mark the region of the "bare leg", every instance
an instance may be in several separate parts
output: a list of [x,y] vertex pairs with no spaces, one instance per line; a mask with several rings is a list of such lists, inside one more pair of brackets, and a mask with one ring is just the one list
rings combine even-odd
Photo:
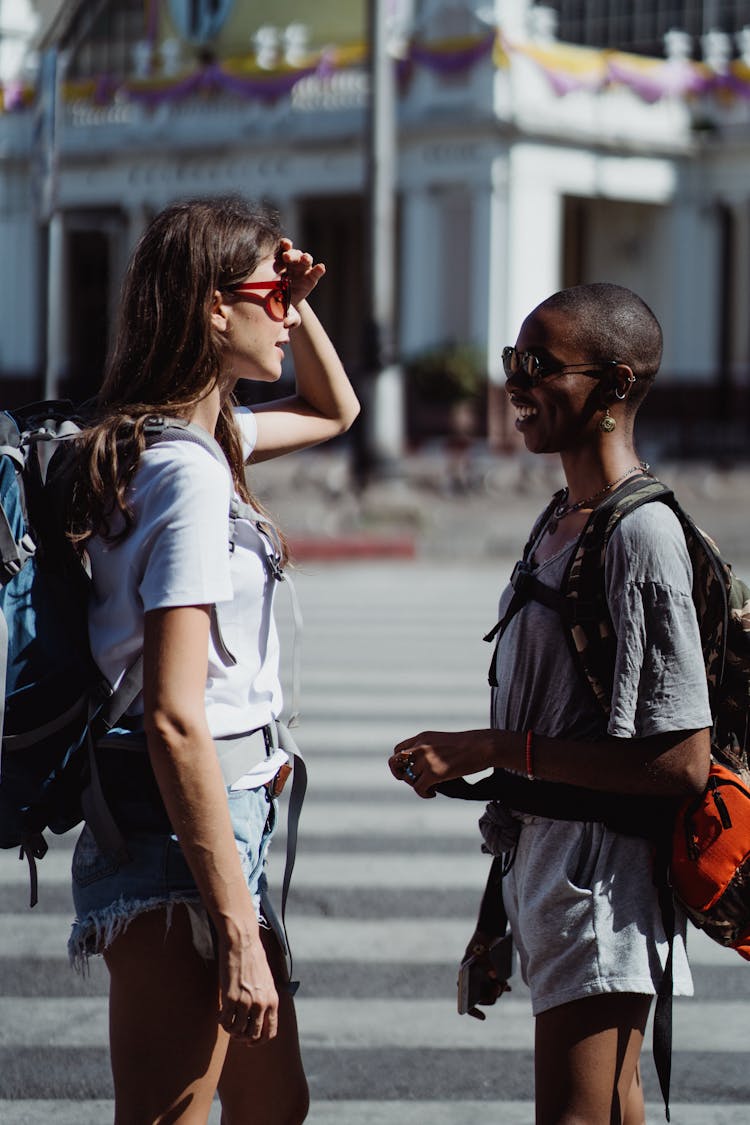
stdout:
[[536,1089],[536,1125],[634,1125],[643,1121],[643,1103],[639,1080],[638,1063],[651,1000],[649,996],[632,994],[606,994],[583,999],[556,1007],[537,1017],[535,1061]]
[[624,1109],[623,1125],[645,1125],[645,1107],[641,1079],[640,1066],[638,1063]]
[[262,934],[267,957],[279,990],[279,1030],[276,1038],[258,1046],[234,1040],[230,1041],[219,1083],[219,1092],[222,1104],[222,1125],[300,1125],[305,1120],[309,1106],[309,1094],[300,1054],[294,999],[282,988],[287,979],[286,965],[276,938],[266,929]]
[[135,918],[124,933],[117,937],[104,956],[110,973],[110,1044],[116,1103],[115,1125],[200,1125],[206,1123],[227,1050],[228,1036],[218,1025],[218,991],[216,965],[203,959],[194,948],[187,910],[176,905],[168,930],[165,909],[152,910]]

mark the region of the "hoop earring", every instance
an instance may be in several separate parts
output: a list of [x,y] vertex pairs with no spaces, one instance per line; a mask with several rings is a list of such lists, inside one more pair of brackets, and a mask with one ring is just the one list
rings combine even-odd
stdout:
[[631,385],[636,381],[635,376],[631,373],[628,378],[628,385],[625,391],[621,394],[615,386],[614,393],[616,398],[621,401],[625,400],[629,392]]
[[614,431],[617,424],[615,419],[611,415],[608,407],[606,407],[605,413],[599,423],[600,430],[605,433],[610,433]]

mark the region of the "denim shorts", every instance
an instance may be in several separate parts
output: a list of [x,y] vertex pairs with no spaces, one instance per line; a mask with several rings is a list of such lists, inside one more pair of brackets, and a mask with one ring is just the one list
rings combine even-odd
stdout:
[[[122,772],[125,766],[115,760],[113,766],[108,765],[105,790],[109,806],[126,844],[129,859],[121,863],[113,853],[99,848],[90,827],[85,825],[76,845],[72,863],[73,897],[76,915],[68,945],[69,958],[74,967],[83,969],[90,955],[103,952],[139,913],[166,907],[168,927],[174,904],[187,904],[195,947],[207,960],[215,956],[213,933],[194,880],[176,836],[172,833],[162,804],[152,792],[141,795],[128,791],[128,784]],[[277,802],[270,798],[264,785],[254,789],[227,792],[236,846],[260,924],[274,931],[285,949],[283,932],[268,897],[265,869],[268,849],[277,819]],[[118,778],[122,783],[119,800],[110,796],[118,791]]]

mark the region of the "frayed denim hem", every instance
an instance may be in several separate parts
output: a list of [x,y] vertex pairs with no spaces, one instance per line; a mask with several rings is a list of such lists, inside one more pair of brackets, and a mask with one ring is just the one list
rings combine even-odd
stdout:
[[[71,967],[82,976],[86,974],[90,957],[104,952],[120,934],[124,933],[134,918],[144,913],[162,908],[166,909],[166,923],[165,932],[170,928],[174,905],[183,904],[192,908],[189,912],[194,941],[199,952],[205,957],[208,952],[202,942],[202,948],[198,948],[195,914],[201,914],[207,917],[205,910],[197,897],[187,895],[168,899],[156,898],[141,900],[126,900],[122,897],[112,904],[100,910],[92,911],[81,920],[74,922],[68,944],[68,956]],[[208,956],[213,956],[212,950]]]

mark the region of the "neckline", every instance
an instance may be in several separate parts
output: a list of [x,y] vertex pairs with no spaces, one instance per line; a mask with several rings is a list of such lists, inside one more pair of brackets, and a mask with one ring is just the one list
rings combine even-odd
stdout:
[[535,542],[531,553],[529,557],[529,561],[535,571],[539,571],[543,568],[557,559],[576,545],[581,535],[573,536],[567,540],[551,555],[541,561],[537,561],[536,556],[536,552],[546,533],[546,522]]

